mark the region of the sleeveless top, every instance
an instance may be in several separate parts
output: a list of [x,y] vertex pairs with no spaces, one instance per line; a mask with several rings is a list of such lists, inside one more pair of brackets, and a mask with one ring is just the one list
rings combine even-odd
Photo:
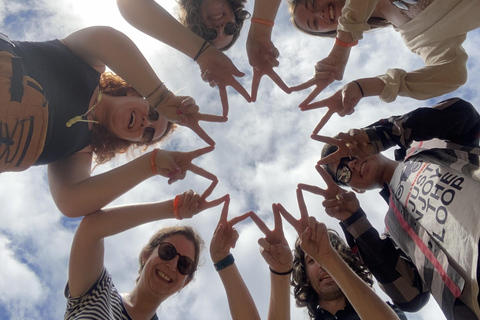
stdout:
[[26,42],[14,41],[16,46],[15,53],[21,57],[26,73],[42,85],[49,103],[49,119],[47,135],[44,149],[35,165],[48,164],[68,157],[88,146],[90,142],[90,133],[87,122],[78,122],[69,128],[65,125],[67,121],[76,116],[84,114],[88,109],[91,98],[99,83],[100,73],[76,55],[58,40],[43,42]]

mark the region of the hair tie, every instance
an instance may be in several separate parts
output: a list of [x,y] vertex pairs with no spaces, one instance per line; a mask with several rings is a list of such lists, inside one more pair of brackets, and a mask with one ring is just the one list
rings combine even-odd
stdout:
[[182,195],[177,195],[174,200],[173,205],[173,209],[174,217],[178,220],[182,220],[182,219],[179,214],[178,209],[179,204],[181,196]]
[[355,41],[350,43],[349,42],[345,42],[340,40],[336,37],[335,38],[335,44],[340,45],[338,46],[349,48],[357,45],[358,44],[358,40]]
[[252,17],[251,20],[251,22],[263,25],[272,27],[274,26],[274,22],[272,21],[258,18]]
[[358,87],[360,90],[362,97],[366,97],[364,96],[364,92],[361,86],[358,81],[355,80],[351,82],[353,82],[356,83]]
[[269,268],[271,272],[272,273],[276,275],[288,275],[292,273],[293,272],[293,268],[292,267],[289,271],[285,272],[278,272],[274,270],[270,267]]

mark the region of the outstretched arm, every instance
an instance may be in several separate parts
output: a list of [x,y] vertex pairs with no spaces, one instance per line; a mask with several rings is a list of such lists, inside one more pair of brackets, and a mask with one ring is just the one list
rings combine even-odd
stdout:
[[[88,290],[98,277],[102,269],[104,261],[104,238],[117,234],[145,223],[174,217],[174,199],[162,202],[125,206],[106,209],[91,214],[84,217],[76,231],[72,245],[69,263],[69,290],[72,297],[80,296]],[[225,199],[225,197],[208,202],[206,198],[211,192],[211,188],[208,188],[202,196],[199,195],[190,190],[178,196],[179,200],[176,206],[177,214],[180,218],[190,218],[194,215],[204,210],[221,204]]]
[[228,209],[230,200],[227,196],[223,207],[219,222],[212,238],[210,246],[210,253],[212,260],[225,288],[231,315],[233,320],[250,320],[261,319],[252,297],[234,261],[233,257],[230,253],[230,249],[234,248],[239,236],[238,232],[233,227],[235,224],[249,217],[249,213],[227,220],[228,214]]
[[312,258],[324,268],[334,280],[340,288],[361,319],[399,319],[391,307],[381,300],[369,286],[361,279],[357,275],[344,261],[332,247],[329,240],[326,226],[322,223],[318,223],[314,217],[309,217],[309,227],[300,236],[302,249]]
[[172,183],[179,179],[183,179],[188,170],[214,181],[218,180],[214,175],[191,163],[193,159],[213,150],[212,146],[188,152],[176,152],[161,150],[149,152],[133,160],[126,164],[96,176],[91,177],[91,165],[92,157],[90,152],[79,152],[68,158],[57,161],[48,165],[48,175],[51,194],[59,210],[68,217],[79,217],[99,210],[109,203],[141,182],[157,174],[170,178],[167,182]]

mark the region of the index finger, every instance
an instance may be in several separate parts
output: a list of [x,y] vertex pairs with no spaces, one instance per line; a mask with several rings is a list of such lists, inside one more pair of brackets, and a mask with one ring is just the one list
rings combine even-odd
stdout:
[[215,179],[212,179],[212,182],[206,190],[202,193],[201,198],[204,200],[209,197],[217,185],[218,183],[218,179],[212,174],[213,177],[215,177]]
[[284,82],[276,72],[272,69],[267,73],[269,77],[273,80],[276,85],[285,92],[287,93],[291,93],[292,91]]
[[271,232],[270,230],[262,220],[258,217],[258,215],[253,212],[250,212],[250,216],[254,222],[262,232],[266,235],[267,235]]
[[195,150],[188,152],[192,160],[205,154],[210,152],[214,150],[216,148],[213,146],[210,146],[206,147]]
[[250,96],[243,86],[236,80],[232,77],[231,83],[229,85],[233,88],[240,94],[244,97],[247,102],[251,102],[252,101]]
[[219,93],[223,110],[223,116],[226,117],[228,116],[229,109],[228,94],[227,96],[226,86],[222,85],[218,85]]
[[308,219],[308,213],[306,205],[304,199],[302,191],[302,189],[298,188],[296,190],[297,200],[301,216],[301,219]]
[[199,112],[198,118],[200,121],[215,122],[224,122],[228,121],[228,117],[209,114],[200,114]]
[[196,174],[204,177],[208,179],[213,181],[218,180],[216,176],[215,175],[200,167],[193,164],[190,164],[187,169]]
[[279,211],[278,205],[274,204],[272,204],[273,213],[274,217],[274,230],[277,230],[282,232],[283,234],[283,229],[282,220]]
[[317,171],[321,176],[326,183],[327,185],[327,187],[334,187],[332,186],[338,187],[337,185],[332,178],[321,166],[317,164],[315,167]]
[[261,71],[254,68],[253,72],[252,83],[251,91],[252,97],[251,95],[252,101],[253,102],[255,102],[257,97],[258,88],[263,74]]
[[230,197],[227,197],[225,200],[224,205],[222,209],[221,215],[219,221],[219,225],[221,222],[225,222],[224,226],[225,225],[226,225],[228,214],[230,199]]
[[317,135],[318,133],[325,125],[330,119],[335,112],[333,110],[329,109],[328,110],[324,116],[322,118],[315,128],[313,132],[314,135]]
[[238,223],[246,219],[250,216],[250,212],[249,212],[239,216],[235,217],[228,221],[229,226],[233,226]]
[[301,91],[310,87],[314,85],[316,85],[316,80],[315,78],[311,78],[311,79],[299,85],[291,87],[290,89],[293,91]]
[[300,183],[299,185],[298,183],[298,188],[315,194],[323,196],[326,194],[326,190],[316,186],[305,184]]
[[279,212],[285,219],[289,223],[294,227],[297,225],[298,221],[298,220],[293,217],[279,202],[277,205]]
[[198,123],[197,123],[190,125],[190,129],[198,135],[196,136],[198,136],[208,144],[211,146],[215,145],[215,141],[207,134],[205,130],[198,125]]

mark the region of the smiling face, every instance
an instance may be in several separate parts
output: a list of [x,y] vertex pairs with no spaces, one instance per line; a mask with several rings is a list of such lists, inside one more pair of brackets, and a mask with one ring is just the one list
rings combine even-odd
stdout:
[[231,43],[233,39],[233,35],[228,35],[224,34],[224,30],[225,26],[228,22],[235,22],[235,15],[232,8],[226,0],[203,0],[200,6],[200,15],[204,23],[206,28],[212,28],[216,30],[218,37],[211,42],[215,47],[220,49],[226,47]]
[[[383,183],[384,172],[386,167],[385,157],[381,155],[375,155],[364,159],[352,158],[352,160],[344,163],[343,165],[349,168],[351,172],[351,178],[347,186],[357,189],[366,190],[382,187]],[[339,160],[335,163],[328,164],[329,171],[336,175],[340,162]]]
[[339,16],[341,16],[341,11],[345,3],[345,0],[335,0],[331,1],[323,0],[300,0],[293,12],[293,18],[297,26],[305,31],[323,33],[336,30]]
[[[165,298],[177,292],[190,282],[187,275],[182,275],[177,268],[178,259],[180,258],[177,254],[171,261],[165,261],[160,258],[158,254],[157,247],[146,258],[142,272],[140,276],[139,284],[147,287],[149,291],[156,296],[161,296]],[[161,241],[167,242],[173,245],[178,253],[182,256],[186,256],[195,261],[195,246],[193,242],[189,240],[184,236],[179,234],[175,234]]]
[[[134,96],[121,96],[117,97],[109,96],[106,100],[109,102],[105,117],[101,122],[112,134],[119,138],[130,141],[141,141],[148,142],[150,137],[155,140],[161,137],[167,129],[168,121],[161,117],[156,121],[152,121],[148,120],[148,115],[149,105],[148,101],[140,97]],[[152,137],[151,133],[153,128],[155,131]]]
[[343,293],[337,284],[323,268],[309,256],[305,254],[305,263],[307,276],[310,282],[312,287],[319,296],[319,301],[330,301],[338,299],[343,296]]

